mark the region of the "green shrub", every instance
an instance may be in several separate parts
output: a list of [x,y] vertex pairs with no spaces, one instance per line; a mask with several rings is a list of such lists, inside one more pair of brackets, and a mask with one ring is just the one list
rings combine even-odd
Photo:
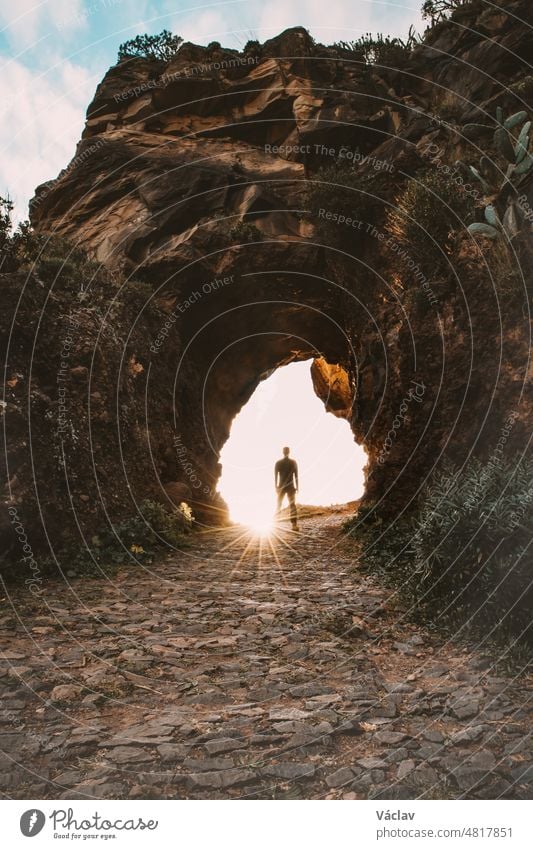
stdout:
[[45,282],[65,291],[79,291],[84,287],[88,286],[101,269],[100,264],[89,259],[85,251],[62,238],[54,237],[39,245],[33,256],[29,254],[26,258],[27,263],[31,263],[32,269],[37,276]]
[[396,37],[385,36],[379,33],[375,36],[368,32],[356,40],[336,42],[333,47],[339,51],[349,55],[350,59],[361,62],[367,65],[379,65],[394,68],[399,68],[406,64],[410,57],[413,48],[419,40],[412,26],[406,40]]
[[251,39],[246,42],[242,52],[247,55],[261,56],[261,45],[258,39]]
[[159,552],[167,548],[176,549],[184,546],[186,537],[192,528],[194,520],[190,508],[184,503],[171,512],[157,502],[150,500],[143,500],[138,506],[138,513],[112,527],[107,527],[91,538],[89,550],[84,549],[71,553],[67,568],[81,574],[98,573],[98,567],[106,568],[113,565],[121,565],[129,562],[144,563],[151,563]]
[[455,233],[463,230],[474,219],[475,205],[471,196],[442,170],[432,169],[424,172],[411,179],[396,203],[396,208],[389,212],[387,228],[397,243],[405,248],[405,256],[417,262],[433,274],[437,268],[446,268],[453,249]]
[[7,256],[8,250],[12,237],[12,213],[14,206],[12,201],[8,198],[0,197],[0,250],[3,261],[2,265],[7,262]]
[[533,595],[530,585],[533,575],[527,549],[533,533],[530,506],[533,500],[533,461],[518,460],[488,464],[472,459],[463,471],[450,467],[436,475],[425,495],[412,538],[412,547],[416,568],[413,577],[419,596],[427,605],[444,598],[455,609],[475,618],[480,623],[502,626],[517,633],[530,626]]
[[118,55],[118,60],[135,57],[150,58],[167,62],[171,60],[177,53],[180,47],[183,42],[183,38],[174,35],[166,29],[156,35],[151,35],[143,34],[125,42],[120,45]]
[[50,237],[36,233],[28,221],[21,222],[14,230],[12,222],[13,203],[9,199],[0,198],[0,267],[2,271],[16,271],[22,268],[33,271],[43,282],[59,285],[65,284],[67,289],[70,284],[79,289],[83,283],[87,283],[100,268],[99,264],[91,261],[83,250],[62,237]]
[[160,504],[151,500],[143,500],[139,506],[139,512],[131,518],[112,528],[107,529],[96,536],[92,541],[96,548],[100,559],[110,557],[115,562],[125,562],[132,553],[141,559],[152,558],[157,549],[163,548],[167,545],[172,547],[179,546],[183,541],[184,535],[190,530],[192,523],[192,515],[188,506],[184,504],[170,512]]
[[363,540],[362,562],[395,585],[412,608],[414,615],[426,621],[439,621],[453,628],[464,627],[491,637],[510,637],[531,642],[533,637],[531,622],[533,568],[528,548],[533,532],[531,506],[533,502],[533,461],[516,457],[505,462],[484,463],[474,458],[461,470],[447,463],[442,471],[436,472],[421,499],[418,514],[415,519],[400,521],[387,528],[372,514],[354,517],[346,530]]
[[430,20],[431,25],[439,22],[443,19],[447,17],[457,9],[469,5],[473,5],[472,0],[425,0],[422,7],[422,18]]
[[19,225],[15,231],[13,228],[13,212],[14,206],[13,201],[9,198],[0,197],[0,271],[4,272],[13,271],[17,271],[20,267],[23,257],[25,248],[27,248],[30,240],[30,236],[33,232],[28,221]]

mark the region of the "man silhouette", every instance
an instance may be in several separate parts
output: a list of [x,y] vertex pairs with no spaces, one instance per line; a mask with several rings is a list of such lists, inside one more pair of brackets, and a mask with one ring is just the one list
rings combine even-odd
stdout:
[[275,486],[277,494],[277,509],[276,514],[279,514],[284,496],[287,495],[290,507],[290,518],[293,530],[298,530],[295,496],[298,489],[298,467],[296,461],[289,457],[290,451],[289,447],[283,447],[283,458],[277,461],[275,465]]

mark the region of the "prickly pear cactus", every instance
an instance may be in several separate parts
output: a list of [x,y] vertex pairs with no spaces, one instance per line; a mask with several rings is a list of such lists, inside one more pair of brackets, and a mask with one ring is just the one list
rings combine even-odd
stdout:
[[[519,211],[514,201],[510,202],[503,220],[499,218],[493,202],[504,188],[508,186],[516,187],[533,168],[533,154],[530,150],[530,133],[532,124],[526,111],[519,111],[505,118],[502,108],[498,106],[496,114],[497,127],[493,134],[493,145],[499,157],[505,164],[500,166],[485,154],[480,158],[479,168],[461,162],[455,163],[463,172],[467,171],[480,185],[487,200],[485,211],[485,221],[469,225],[468,230],[472,235],[479,235],[492,239],[505,235],[510,239],[514,238],[519,231]],[[464,137],[471,139],[477,138],[492,129],[489,125],[467,124],[463,129]]]

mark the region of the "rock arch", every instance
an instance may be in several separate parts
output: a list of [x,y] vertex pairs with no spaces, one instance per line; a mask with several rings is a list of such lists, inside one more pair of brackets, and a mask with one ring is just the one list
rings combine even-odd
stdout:
[[[305,31],[297,27],[262,45],[252,64],[236,52],[185,44],[168,64],[146,59],[124,59],[105,76],[88,111],[87,124],[73,162],[57,179],[38,188],[30,212],[36,230],[68,237],[108,267],[140,282],[113,289],[95,285],[79,316],[83,333],[68,387],[76,424],[67,499],[80,505],[88,528],[100,517],[91,505],[102,501],[110,515],[125,513],[145,495],[159,497],[164,485],[189,485],[182,463],[187,462],[207,490],[206,507],[217,507],[218,454],[234,417],[265,373],[290,360],[315,357],[342,369],[351,396],[348,405],[338,400],[333,412],[348,414],[353,433],[368,455],[366,499],[391,517],[410,507],[435,463],[446,452],[459,461],[499,429],[506,409],[514,404],[519,412],[513,435],[519,440],[525,431],[529,407],[521,406],[528,340],[518,328],[521,306],[515,304],[502,321],[497,293],[485,287],[480,262],[466,251],[456,259],[468,288],[468,304],[455,272],[432,281],[435,303],[426,298],[414,274],[404,271],[383,245],[380,214],[406,180],[428,166],[420,150],[444,130],[432,122],[431,77],[459,93],[457,122],[475,119],[457,55],[475,48],[459,42],[444,54],[427,43],[414,51],[409,73],[364,68],[335,49],[316,45]],[[379,172],[373,191],[377,204],[365,208],[364,231],[337,215],[331,227],[351,236],[343,250],[320,234],[318,208],[309,210],[308,189],[319,167],[339,157],[341,148],[360,152],[362,178]],[[41,339],[43,368],[37,382],[43,405],[53,410],[56,365]],[[18,481],[20,502],[35,485],[26,458],[11,464],[9,478]],[[122,303],[108,337],[95,336],[89,307],[113,315],[115,301]],[[48,423],[37,451],[41,470],[57,478],[58,470],[50,465]],[[315,385],[322,396],[331,374],[317,363],[314,369]],[[479,70],[488,104],[498,85]],[[13,415],[14,456],[25,438]],[[48,344],[60,345],[62,333],[50,324]],[[506,25],[498,18],[493,38],[505,37]],[[58,280],[59,299],[71,297]],[[47,499],[41,488],[37,495],[41,506]]]

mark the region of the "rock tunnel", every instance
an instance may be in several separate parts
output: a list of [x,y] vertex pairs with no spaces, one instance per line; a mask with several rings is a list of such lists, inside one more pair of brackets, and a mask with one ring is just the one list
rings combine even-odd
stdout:
[[[213,314],[205,318],[183,342],[183,348],[176,367],[176,393],[180,400],[176,405],[176,431],[189,430],[180,426],[180,411],[194,409],[199,411],[195,443],[192,449],[195,459],[193,465],[187,464],[187,450],[178,460],[177,467],[173,459],[163,471],[162,484],[168,494],[180,497],[183,492],[197,514],[204,514],[209,498],[195,498],[195,492],[213,494],[220,471],[219,454],[229,436],[231,425],[236,415],[248,401],[260,382],[278,368],[295,361],[312,360],[311,374],[315,391],[324,403],[326,410],[350,420],[353,400],[353,383],[348,374],[355,360],[350,351],[350,341],[338,315],[327,313],[310,298],[307,305],[280,291],[277,300],[273,286],[269,287],[270,297],[266,300],[250,301],[248,278],[240,285],[233,275],[233,280],[224,285],[233,287],[233,304],[219,312],[218,305],[212,304]],[[157,381],[157,368],[149,376]],[[193,383],[188,376],[192,372],[197,376]],[[179,488],[178,483],[189,487],[189,491]]]

